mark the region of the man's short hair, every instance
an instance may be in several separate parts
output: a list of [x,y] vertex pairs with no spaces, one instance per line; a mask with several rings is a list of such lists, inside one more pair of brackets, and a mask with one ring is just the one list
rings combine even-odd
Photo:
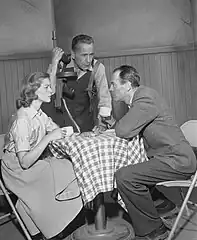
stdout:
[[140,77],[138,72],[133,66],[127,65],[123,65],[119,67],[115,69],[114,69],[113,73],[117,71],[120,71],[119,75],[121,80],[120,84],[124,84],[129,81],[131,84],[131,85],[133,88],[141,86],[140,85]]
[[84,34],[82,34],[75,36],[72,40],[72,46],[71,46],[73,51],[75,51],[80,43],[93,44],[94,44],[94,41],[92,37]]

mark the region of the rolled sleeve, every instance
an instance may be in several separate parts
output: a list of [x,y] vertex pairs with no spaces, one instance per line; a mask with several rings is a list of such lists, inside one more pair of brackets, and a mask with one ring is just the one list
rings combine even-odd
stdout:
[[42,111],[42,119],[44,122],[46,127],[46,131],[49,132],[53,131],[55,129],[60,127],[49,117]]
[[13,138],[15,145],[15,149],[16,153],[18,152],[25,151],[29,151],[31,149],[30,144],[30,140],[29,142],[30,136],[30,132],[28,127],[28,123],[27,120],[23,119],[19,119],[17,120],[12,132]]
[[98,97],[98,102],[99,114],[102,116],[107,117],[105,116],[110,116],[112,108],[112,104],[111,95],[109,90],[108,83],[106,76],[104,64],[100,63],[97,71],[95,75],[95,81],[97,89]]
[[57,128],[59,128],[59,126],[55,123],[53,121],[50,117],[48,117],[46,126],[47,130],[47,132],[50,132]]
[[99,111],[99,115],[104,116],[102,117],[107,117],[111,115],[111,108],[105,107],[100,107]]

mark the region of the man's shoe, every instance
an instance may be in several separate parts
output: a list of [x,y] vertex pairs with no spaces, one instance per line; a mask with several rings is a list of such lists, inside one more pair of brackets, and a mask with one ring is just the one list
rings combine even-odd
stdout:
[[178,214],[179,210],[179,209],[175,204],[170,201],[167,200],[166,202],[166,200],[164,201],[158,205],[156,207],[157,210],[159,215],[163,222],[166,227],[171,230],[175,220]]
[[46,238],[41,234],[43,233],[38,233],[38,234],[31,236],[32,240],[45,240]]
[[153,231],[147,235],[143,236],[136,236],[134,240],[163,240],[167,239],[168,235],[169,235],[168,232],[167,228],[165,227],[166,226],[162,224],[159,228]]
[[169,200],[167,199],[161,201],[160,202],[158,205],[155,201],[154,204],[160,217],[171,215],[176,213],[174,212],[178,212],[178,211],[175,204]]

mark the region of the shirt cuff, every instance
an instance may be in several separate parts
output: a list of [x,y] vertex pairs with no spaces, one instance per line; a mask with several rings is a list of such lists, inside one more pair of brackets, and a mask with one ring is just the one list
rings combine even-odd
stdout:
[[111,115],[111,108],[105,107],[101,107],[99,110],[99,115],[103,117],[107,117]]

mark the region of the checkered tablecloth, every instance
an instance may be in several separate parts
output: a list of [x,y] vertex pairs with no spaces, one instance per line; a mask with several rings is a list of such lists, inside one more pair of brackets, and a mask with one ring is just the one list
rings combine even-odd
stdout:
[[96,197],[98,193],[110,191],[115,187],[114,174],[120,167],[132,164],[140,163],[147,160],[142,138],[140,140],[138,136],[129,141],[116,137],[114,132],[113,134],[104,133],[97,136],[91,137],[74,136],[56,141],[50,143],[49,147],[53,155],[57,158],[62,158],[69,155],[73,163],[74,170],[76,175],[84,204],[91,201]]

